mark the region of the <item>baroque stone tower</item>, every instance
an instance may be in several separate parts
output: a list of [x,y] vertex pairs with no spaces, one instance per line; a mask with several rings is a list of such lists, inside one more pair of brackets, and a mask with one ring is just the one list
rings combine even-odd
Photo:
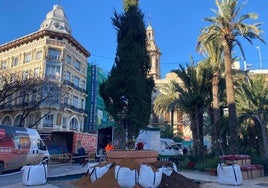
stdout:
[[153,78],[154,80],[161,79],[160,66],[160,59],[161,53],[155,42],[154,35],[154,31],[150,23],[149,23],[146,29],[147,41],[147,50],[149,54],[150,57],[151,69],[149,73]]

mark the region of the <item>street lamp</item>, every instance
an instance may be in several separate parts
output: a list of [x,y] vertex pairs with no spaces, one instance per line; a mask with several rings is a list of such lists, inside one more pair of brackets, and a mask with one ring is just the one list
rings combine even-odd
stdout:
[[257,46],[256,49],[258,49],[259,57],[260,65],[261,70],[262,68],[262,64],[261,51],[260,46]]

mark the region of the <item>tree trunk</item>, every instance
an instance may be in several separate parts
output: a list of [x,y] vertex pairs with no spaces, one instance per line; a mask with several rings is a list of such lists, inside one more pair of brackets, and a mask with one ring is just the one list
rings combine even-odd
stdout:
[[232,60],[231,51],[231,47],[227,42],[223,45],[224,47],[224,57],[226,86],[227,100],[229,116],[229,121],[230,141],[230,150],[235,154],[239,154],[239,150],[238,131],[237,121],[236,110],[235,96],[234,85],[232,75]]
[[268,147],[267,132],[266,125],[265,121],[263,121],[257,116],[255,116],[255,117],[259,123],[261,127],[262,139],[263,139],[264,151],[264,155],[267,159],[268,157]]
[[174,110],[171,110],[171,135],[173,138],[174,132]]
[[219,71],[217,71],[213,74],[212,85],[212,101],[213,117],[212,134],[211,132],[212,147],[214,148],[218,147],[217,140],[219,135],[217,135],[218,130],[217,124],[219,120],[220,116],[219,103],[219,95],[218,97],[219,89]]
[[191,128],[192,133],[193,147],[192,145],[193,152],[194,154],[198,154],[198,134],[197,123],[196,119],[197,120],[196,116],[193,113],[191,116],[190,130]]
[[204,144],[203,139],[204,141],[203,136],[203,122],[204,120],[203,115],[203,111],[204,110],[200,109],[199,108],[197,117],[198,119],[198,138],[199,142],[198,147],[199,152],[197,153],[200,155],[202,162],[204,159]]

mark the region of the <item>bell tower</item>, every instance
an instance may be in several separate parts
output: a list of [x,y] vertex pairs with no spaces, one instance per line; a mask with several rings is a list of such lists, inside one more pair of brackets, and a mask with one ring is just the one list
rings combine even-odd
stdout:
[[154,80],[161,79],[160,68],[160,59],[161,53],[155,42],[154,37],[154,31],[150,23],[149,23],[146,29],[147,43],[147,50],[150,57],[151,71],[150,69],[149,75],[153,77]]

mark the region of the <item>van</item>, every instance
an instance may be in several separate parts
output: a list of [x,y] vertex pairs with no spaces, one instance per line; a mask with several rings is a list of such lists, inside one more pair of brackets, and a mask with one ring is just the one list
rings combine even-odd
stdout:
[[161,143],[161,151],[162,155],[182,155],[183,153],[182,148],[180,148],[176,142],[172,139],[166,138],[162,138],[160,139]]
[[160,138],[160,130],[159,128],[151,127],[147,127],[141,130],[140,131],[138,136],[136,139],[136,145],[137,147],[137,143],[141,142],[144,144],[144,148],[142,149],[149,150],[154,150],[158,151],[158,154],[161,155],[169,155],[171,156],[182,155],[183,153],[181,148],[178,148],[174,141],[174,140],[166,138]]
[[39,133],[34,129],[20,127],[0,125],[0,175],[4,171],[18,169],[26,165],[37,164],[49,160],[50,156],[46,146],[40,137]]

